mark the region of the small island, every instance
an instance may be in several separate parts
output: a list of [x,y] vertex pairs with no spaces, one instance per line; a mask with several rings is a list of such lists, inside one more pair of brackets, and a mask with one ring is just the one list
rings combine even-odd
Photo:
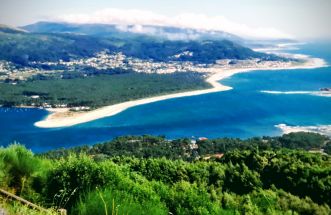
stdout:
[[320,88],[320,92],[321,91],[331,92],[331,88]]

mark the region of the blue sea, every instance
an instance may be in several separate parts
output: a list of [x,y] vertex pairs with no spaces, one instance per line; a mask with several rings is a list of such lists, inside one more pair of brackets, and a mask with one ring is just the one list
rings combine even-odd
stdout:
[[[121,135],[140,135],[144,134],[163,135],[170,139],[185,137],[205,137],[209,138],[222,137],[230,137],[247,138],[257,136],[272,136],[281,135],[282,131],[274,125],[285,124],[292,126],[308,126],[331,125],[331,97],[326,97],[302,94],[272,94],[262,93],[261,90],[276,91],[316,91],[324,87],[331,87],[331,67],[326,68],[273,71],[260,71],[238,74],[220,82],[226,85],[232,86],[234,90],[196,96],[172,99],[134,107],[127,110],[117,115],[66,128],[46,129],[38,128],[33,126],[34,122],[43,119],[48,114],[45,110],[26,108],[0,108],[0,145],[5,146],[14,142],[19,142],[35,152],[40,152],[56,148],[77,146],[102,142]],[[292,50],[287,52],[306,54],[324,59],[331,65],[331,43],[309,43],[299,47],[299,50]]]

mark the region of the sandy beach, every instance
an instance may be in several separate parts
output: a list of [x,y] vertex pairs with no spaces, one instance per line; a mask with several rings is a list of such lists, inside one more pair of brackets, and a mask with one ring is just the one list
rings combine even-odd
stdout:
[[[222,68],[213,68],[211,73],[206,81],[211,84],[212,88],[171,94],[152,97],[140,99],[139,100],[129,101],[113,105],[107,106],[90,111],[86,112],[73,112],[66,108],[46,109],[51,113],[43,120],[35,123],[35,126],[43,128],[51,128],[71,126],[92,121],[98,119],[115,115],[129,108],[140,105],[146,104],[163,100],[176,98],[190,96],[194,96],[209,93],[231,90],[232,88],[228,86],[225,86],[219,83],[220,80],[227,78],[235,74],[240,73],[261,70],[304,69],[319,68],[327,65],[323,59],[316,58],[312,58],[304,57],[306,58],[304,63],[297,65],[293,65],[285,67],[263,67],[241,68],[226,69]],[[300,56],[296,58],[304,58]]]

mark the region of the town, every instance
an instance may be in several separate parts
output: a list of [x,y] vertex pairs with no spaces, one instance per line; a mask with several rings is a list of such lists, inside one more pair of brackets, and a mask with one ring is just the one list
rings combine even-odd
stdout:
[[[24,81],[31,77],[39,74],[42,75],[50,75],[67,71],[79,71],[83,73],[86,68],[92,68],[100,72],[113,69],[119,69],[141,73],[153,73],[162,74],[178,72],[187,72],[187,71],[208,73],[213,72],[214,69],[239,69],[272,67],[276,68],[293,66],[294,61],[267,61],[256,58],[246,60],[226,59],[218,60],[213,64],[202,64],[186,61],[178,61],[176,59],[183,55],[192,56],[194,52],[183,52],[172,57],[170,61],[164,62],[159,62],[147,59],[142,59],[126,56],[120,52],[118,53],[108,53],[107,50],[96,54],[94,57],[78,59],[67,61],[60,60],[55,62],[38,62],[34,61],[30,62],[28,67],[19,67],[10,62],[4,61],[0,61],[0,81],[6,81],[16,85],[16,81]],[[85,73],[84,76],[88,76]]]

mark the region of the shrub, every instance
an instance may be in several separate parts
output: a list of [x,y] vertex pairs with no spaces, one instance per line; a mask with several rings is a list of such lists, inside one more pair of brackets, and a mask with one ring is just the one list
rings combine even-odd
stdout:
[[85,155],[74,156],[72,155],[65,159],[61,159],[56,163],[54,168],[50,172],[46,188],[46,193],[49,198],[48,201],[51,202],[59,207],[70,208],[75,202],[78,199],[79,195],[89,190],[93,190],[97,186],[103,186],[106,182],[105,177],[105,172],[103,168],[90,158]]
[[41,190],[47,174],[46,172],[50,169],[50,161],[35,157],[31,151],[26,149],[24,146],[17,144],[13,144],[4,149],[0,149],[0,166],[2,167],[0,171],[0,176],[1,180],[0,183],[2,187],[6,187],[12,189],[16,193],[31,199],[34,197],[35,193],[32,188],[37,190]]
[[164,204],[159,201],[151,200],[140,200],[135,197],[135,195],[126,191],[113,190],[110,188],[101,191],[98,190],[88,193],[81,199],[75,207],[73,214],[84,215],[96,214],[100,215],[105,214],[109,214],[113,215],[118,214],[147,215],[151,214],[156,215],[164,215],[169,214]]

